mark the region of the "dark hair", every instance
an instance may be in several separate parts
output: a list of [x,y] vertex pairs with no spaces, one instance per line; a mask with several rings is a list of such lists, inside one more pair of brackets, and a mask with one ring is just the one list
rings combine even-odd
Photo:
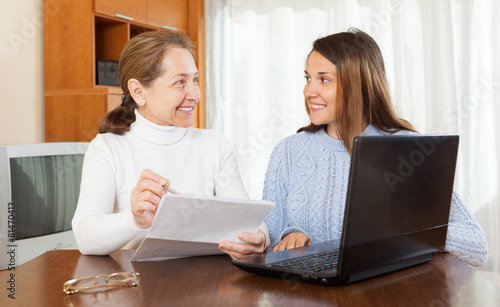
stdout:
[[[409,122],[397,117],[392,105],[382,54],[376,42],[367,34],[354,27],[347,31],[327,36],[316,40],[310,54],[314,51],[318,52],[337,67],[337,93],[335,109],[337,125],[336,124],[337,133],[349,152],[351,152],[353,139],[362,133],[365,123],[371,124],[383,131],[392,133],[402,130],[416,131]],[[326,127],[322,125],[318,126],[311,123],[310,125],[300,128],[297,132],[303,131],[314,132]],[[306,112],[310,113],[309,107],[306,101]]]
[[121,52],[118,69],[118,73],[121,86],[123,92],[122,99],[122,104],[107,114],[101,121],[98,129],[99,133],[103,133],[110,132],[116,134],[121,135],[130,129],[130,125],[136,120],[134,110],[138,107],[128,90],[128,80],[133,78],[138,80],[143,86],[148,86],[163,73],[162,66],[162,61],[167,51],[173,47],[178,47],[186,49],[194,56],[193,45],[189,38],[185,34],[164,29],[166,30],[151,31],[142,33],[132,38],[126,43]]

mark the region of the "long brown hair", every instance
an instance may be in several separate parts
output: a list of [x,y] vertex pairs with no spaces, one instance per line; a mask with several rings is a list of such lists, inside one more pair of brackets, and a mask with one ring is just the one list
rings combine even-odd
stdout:
[[[382,54],[376,42],[367,34],[358,29],[352,28],[347,31],[327,36],[316,40],[311,51],[317,51],[337,67],[337,93],[335,111],[337,115],[336,120],[337,133],[349,152],[351,152],[353,139],[362,133],[365,123],[373,125],[382,131],[393,132],[404,130],[417,131],[405,120],[397,117],[392,105]],[[315,132],[327,126],[311,124],[301,128],[297,132],[304,131]],[[306,101],[306,112],[310,113],[309,107]]]
[[118,69],[118,73],[123,94],[122,99],[122,104],[107,114],[100,123],[98,129],[99,133],[103,133],[110,132],[116,134],[121,135],[130,129],[130,126],[136,119],[134,111],[138,106],[130,94],[128,87],[128,81],[132,78],[137,79],[143,86],[148,86],[163,73],[162,66],[162,61],[167,51],[173,47],[178,47],[186,49],[194,55],[193,44],[185,34],[164,29],[166,30],[151,31],[142,33],[134,37],[127,42],[123,48],[120,57]]

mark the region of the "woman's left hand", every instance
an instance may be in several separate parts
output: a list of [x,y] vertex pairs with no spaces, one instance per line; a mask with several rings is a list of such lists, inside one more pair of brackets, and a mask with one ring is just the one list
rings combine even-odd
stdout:
[[311,243],[311,241],[307,235],[303,233],[299,232],[294,232],[296,233],[291,233],[286,236],[273,248],[273,252],[279,251],[296,248],[308,245],[312,244]]
[[221,241],[218,246],[220,250],[236,258],[245,258],[251,256],[255,254],[261,254],[265,251],[266,240],[265,235],[263,231],[260,230],[256,233],[252,233],[242,232],[238,234],[238,238],[247,243],[238,243],[226,241]]

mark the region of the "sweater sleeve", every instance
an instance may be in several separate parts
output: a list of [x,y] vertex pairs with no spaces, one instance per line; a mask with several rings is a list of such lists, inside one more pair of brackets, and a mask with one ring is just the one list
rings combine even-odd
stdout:
[[136,226],[133,221],[133,217],[130,210],[117,213],[114,213],[114,206],[116,191],[116,181],[113,161],[111,153],[102,135],[98,135],[90,144],[85,157],[83,166],[79,200],[72,222],[72,226],[79,250],[82,254],[89,255],[107,255],[123,247],[144,231]]
[[268,168],[265,177],[263,192],[263,199],[274,202],[276,206],[265,221],[269,229],[270,243],[270,247],[274,246],[280,241],[283,234],[292,232],[288,218],[288,211],[287,200],[288,194],[286,176],[287,163],[286,150],[286,139],[277,144],[272,153],[268,164]]
[[481,227],[468,208],[464,204],[464,203],[455,191],[453,193],[450,214],[445,251],[452,253],[462,260],[473,266],[479,267],[485,264],[488,254],[488,248],[484,233]]

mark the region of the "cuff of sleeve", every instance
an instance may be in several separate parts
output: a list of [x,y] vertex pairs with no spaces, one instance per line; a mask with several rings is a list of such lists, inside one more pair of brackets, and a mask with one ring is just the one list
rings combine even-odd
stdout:
[[127,223],[127,228],[132,231],[141,231],[145,230],[140,228],[135,224],[134,220],[134,216],[130,210],[121,212],[125,216],[124,219],[126,219]]
[[264,233],[265,237],[265,245],[264,250],[265,250],[269,247],[270,243],[269,231],[267,226],[264,221],[260,226],[259,229],[260,230]]
[[291,227],[284,229],[280,237],[280,241],[281,240],[287,235],[291,233],[298,232],[299,232],[303,233],[307,235],[306,232],[301,229],[297,227]]
[[284,229],[279,238],[276,242],[272,242],[271,246],[272,245],[273,246],[275,245],[280,241],[286,236],[291,233],[298,232],[299,232],[303,233],[307,235],[307,233],[301,229],[297,227],[290,227],[285,229]]

